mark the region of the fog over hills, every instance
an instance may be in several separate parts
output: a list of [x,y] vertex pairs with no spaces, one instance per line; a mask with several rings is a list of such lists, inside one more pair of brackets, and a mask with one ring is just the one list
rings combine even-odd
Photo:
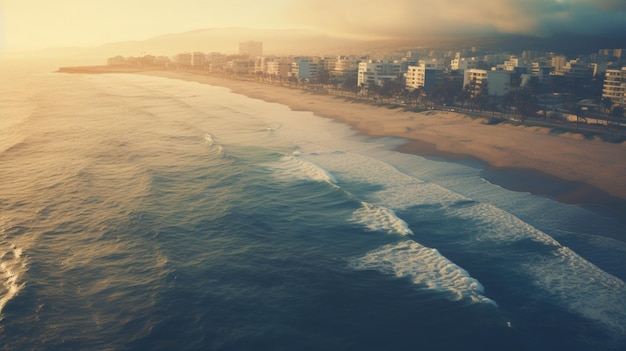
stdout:
[[473,47],[490,50],[508,51],[514,53],[524,50],[552,51],[558,53],[572,55],[596,52],[601,48],[626,48],[626,40],[625,36],[606,37],[571,35],[544,37],[509,35],[495,35],[487,37],[438,37],[395,40],[368,40],[335,36],[313,29],[260,29],[234,27],[224,28],[201,29],[187,32],[167,34],[145,40],[110,43],[98,47],[80,48],[55,48],[31,54],[39,56],[68,57],[93,61],[117,55],[130,56],[139,56],[148,54],[170,56],[178,53],[199,51],[207,53],[212,52],[219,52],[227,54],[238,54],[238,42],[251,40],[263,42],[264,55],[326,55],[349,54],[374,54],[378,52],[419,48],[435,48],[455,50],[467,49]]

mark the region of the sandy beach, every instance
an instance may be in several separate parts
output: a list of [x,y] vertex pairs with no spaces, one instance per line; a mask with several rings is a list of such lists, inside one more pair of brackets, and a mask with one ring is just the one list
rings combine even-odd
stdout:
[[[551,134],[548,128],[519,126],[505,123],[490,125],[483,119],[474,119],[459,113],[433,110],[418,113],[348,101],[341,97],[314,93],[298,89],[178,71],[138,71],[137,73],[190,81],[226,87],[237,93],[261,100],[283,104],[296,111],[310,111],[321,117],[331,118],[339,122],[347,123],[360,132],[370,136],[395,136],[413,141],[401,147],[398,151],[428,156],[439,156],[449,158],[473,158],[486,162],[490,168],[513,170],[533,170],[534,179],[541,180],[536,174],[546,174],[551,180],[558,179],[566,181],[571,185],[565,193],[543,188],[542,192],[555,197],[560,201],[571,203],[594,202],[600,198],[615,197],[626,200],[626,141],[620,144],[610,143],[599,140],[589,140],[576,133]],[[607,194],[598,195],[598,190]]]

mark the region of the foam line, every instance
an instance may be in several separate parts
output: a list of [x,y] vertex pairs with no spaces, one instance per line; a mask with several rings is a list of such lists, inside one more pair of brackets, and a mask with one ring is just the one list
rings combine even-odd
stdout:
[[396,215],[394,211],[385,207],[378,206],[365,202],[361,202],[362,207],[356,210],[351,217],[351,221],[362,224],[369,229],[373,231],[383,231],[390,234],[413,235],[413,231],[409,227],[407,223]]
[[425,247],[414,241],[407,240],[398,243],[386,245],[368,253],[364,256],[351,261],[350,266],[357,270],[375,270],[387,274],[392,274],[400,278],[409,278],[414,284],[427,289],[445,293],[448,298],[454,301],[467,300],[476,303],[486,303],[496,305],[494,301],[484,296],[484,289],[480,282],[471,276],[467,271],[450,261],[435,249]]
[[337,181],[334,176],[323,168],[310,161],[305,160],[293,155],[288,155],[283,157],[277,162],[273,163],[272,167],[278,171],[277,176],[281,178],[296,180],[311,180],[321,182],[326,182],[335,185]]
[[552,295],[558,304],[584,317],[595,321],[622,335],[626,335],[626,284],[618,278],[600,269],[567,247],[561,246],[553,251],[551,256],[538,258],[526,264],[525,268],[535,276],[534,284]]

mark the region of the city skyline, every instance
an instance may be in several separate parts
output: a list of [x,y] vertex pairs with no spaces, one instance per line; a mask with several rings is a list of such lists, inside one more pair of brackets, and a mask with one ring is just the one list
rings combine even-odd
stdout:
[[470,1],[462,2],[423,0],[419,1],[399,0],[392,4],[376,1],[339,0],[335,1],[311,1],[271,0],[260,2],[246,0],[228,1],[183,0],[174,5],[170,2],[156,1],[89,1],[61,0],[54,2],[45,2],[38,0],[2,0],[0,4],[0,51],[9,54],[24,51],[61,47],[88,47],[129,40],[144,40],[161,35],[210,28],[246,27],[270,29],[309,29],[324,32],[334,36],[367,40],[390,39],[401,40],[440,37],[518,35],[544,36],[570,34],[575,35],[613,35],[626,31],[626,3],[618,0],[591,1],[583,0],[517,1]]

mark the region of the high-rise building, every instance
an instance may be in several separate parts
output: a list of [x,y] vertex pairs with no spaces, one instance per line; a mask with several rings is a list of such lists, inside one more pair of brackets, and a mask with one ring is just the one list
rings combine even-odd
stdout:
[[239,43],[239,55],[248,56],[248,57],[253,59],[259,56],[263,56],[263,43],[261,42],[247,41],[248,42],[243,42]]

